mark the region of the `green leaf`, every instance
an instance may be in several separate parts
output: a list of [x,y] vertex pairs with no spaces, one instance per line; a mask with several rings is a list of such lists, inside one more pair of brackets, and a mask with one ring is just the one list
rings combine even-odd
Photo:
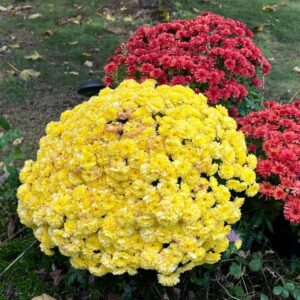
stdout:
[[234,262],[233,262],[230,267],[229,272],[229,274],[233,276],[237,279],[239,279],[242,275],[242,269],[240,265]]
[[289,291],[285,289],[283,289],[281,293],[281,296],[286,299],[287,298],[289,297]]
[[249,269],[252,271],[256,272],[260,270],[262,266],[260,259],[252,259],[249,264]]
[[13,140],[19,138],[21,137],[19,136],[21,136],[19,132],[11,131],[7,132],[5,132],[0,138],[0,149],[4,148],[5,146]]
[[283,290],[283,287],[279,285],[280,286],[275,286],[273,289],[273,294],[276,295],[280,295]]
[[295,287],[296,286],[292,283],[288,283],[288,282],[284,284],[284,289],[288,290],[289,291],[294,291]]
[[269,300],[269,297],[266,295],[262,293],[260,295],[260,300]]
[[236,296],[241,297],[243,294],[244,296],[244,291],[242,287],[241,286],[238,286],[234,287],[233,291]]
[[4,118],[0,116],[0,127],[1,127],[5,130],[9,130],[10,129],[10,125],[9,124]]
[[265,221],[268,228],[272,233],[274,232],[273,227],[273,225],[270,219],[268,218],[267,217]]
[[300,300],[300,289],[296,288],[293,293],[293,295],[294,299],[299,300]]

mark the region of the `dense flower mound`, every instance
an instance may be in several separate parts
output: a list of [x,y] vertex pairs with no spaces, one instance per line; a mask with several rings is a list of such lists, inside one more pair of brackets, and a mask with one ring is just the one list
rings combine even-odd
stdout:
[[270,65],[259,49],[254,43],[253,34],[243,23],[211,13],[205,13],[191,20],[180,20],[167,23],[158,24],[152,27],[140,27],[125,44],[120,46],[105,67],[106,76],[104,80],[107,85],[111,85],[124,77],[131,78],[140,81],[150,78],[156,79],[161,84],[180,85],[188,85],[195,90],[200,91],[206,95],[211,103],[217,103],[222,100],[235,101],[244,98],[247,94],[247,85],[261,86],[261,82],[258,76],[258,71],[262,69],[263,73],[267,74],[270,69]]
[[208,107],[205,96],[195,94],[190,88],[179,86],[172,87],[165,85],[155,87],[154,80],[148,80],[141,84],[129,79],[114,90],[106,88],[97,96],[69,111],[63,113],[59,122],[51,122],[46,129],[47,135],[41,139],[36,161],[27,161],[20,175],[22,184],[18,191],[19,203],[18,212],[22,222],[33,229],[36,237],[41,243],[41,249],[49,255],[56,245],[62,254],[70,257],[73,267],[87,270],[98,277],[107,273],[120,274],[124,273],[135,274],[138,268],[157,270],[160,283],[172,286],[178,282],[180,273],[205,263],[211,264],[219,261],[221,253],[227,249],[229,242],[227,235],[232,231],[230,225],[238,221],[244,192],[251,197],[258,192],[259,186],[255,181],[256,157],[252,154],[248,155],[244,134],[236,129],[236,123],[222,106]]
[[260,192],[267,197],[272,197],[278,200],[284,200],[284,217],[294,223],[300,224],[300,101],[289,104],[281,105],[273,101],[269,101],[265,103],[266,109],[259,112],[252,112],[246,117],[239,119],[239,123],[243,132],[250,138],[262,141],[262,145],[256,148],[257,153],[263,149],[263,158],[259,160],[256,172],[262,180]]

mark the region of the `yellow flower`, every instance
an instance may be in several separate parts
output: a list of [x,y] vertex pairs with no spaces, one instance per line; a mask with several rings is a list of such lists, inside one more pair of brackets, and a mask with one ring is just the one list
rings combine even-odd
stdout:
[[128,79],[115,89],[105,88],[100,94],[62,114],[59,122],[51,122],[46,128],[46,136],[41,139],[36,161],[27,161],[20,175],[22,183],[18,191],[18,213],[22,222],[33,230],[45,253],[51,256],[54,247],[58,247],[61,253],[69,257],[74,268],[87,269],[96,276],[102,276],[108,273],[121,274],[127,272],[132,276],[139,268],[157,270],[159,282],[164,285],[171,286],[179,282],[180,274],[198,265],[216,263],[228,246],[227,236],[233,224],[240,219],[240,208],[244,198],[233,198],[232,191],[245,192],[250,197],[258,191],[253,170],[256,165],[256,157],[247,154],[244,135],[236,130],[236,124],[223,106],[209,107],[204,96],[195,94],[190,88],[181,86],[155,86],[155,81],[147,80],[141,84]]
[[259,184],[255,183],[249,187],[246,191],[246,195],[250,197],[251,197],[255,196],[258,192],[260,188]]

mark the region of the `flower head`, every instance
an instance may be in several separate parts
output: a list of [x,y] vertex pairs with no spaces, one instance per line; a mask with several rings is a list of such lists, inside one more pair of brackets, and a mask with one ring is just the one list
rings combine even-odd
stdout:
[[[253,185],[255,179],[253,157],[248,159],[244,135],[236,130],[236,123],[222,106],[209,107],[204,96],[182,86],[156,86],[154,80],[146,80],[141,84],[129,79],[115,89],[106,88],[97,96],[62,114],[59,122],[51,122],[46,129],[47,135],[41,139],[36,161],[27,161],[21,173],[22,184],[18,191],[19,202],[18,212],[22,222],[33,229],[35,236],[41,243],[41,250],[50,255],[54,247],[58,247],[61,253],[70,257],[73,267],[87,270],[98,277],[107,273],[120,274],[124,273],[135,274],[139,268],[157,270],[160,283],[171,286],[178,282],[180,273],[202,264],[218,262],[221,253],[227,249],[229,242],[227,237],[233,224],[240,219],[243,198],[232,196],[232,190],[239,189],[233,194],[241,193]],[[235,186],[226,185],[232,175],[235,179]]]
[[166,84],[175,85],[179,84],[192,86],[195,90],[199,90],[207,96],[211,104],[215,104],[221,101],[228,104],[239,99],[243,99],[247,94],[246,85],[261,86],[261,81],[257,76],[261,68],[264,75],[270,71],[270,65],[259,49],[254,43],[253,34],[243,23],[208,12],[189,20],[179,20],[148,27],[142,26],[131,36],[127,42],[118,48],[104,69],[106,73],[105,83],[110,86],[120,78],[130,78],[141,81],[150,78],[156,79],[159,84]]
[[258,147],[249,146],[249,151],[255,150],[257,154],[263,152],[264,156],[258,160],[256,172],[260,180],[260,193],[268,198],[273,198],[277,200],[286,201],[284,205],[284,217],[294,223],[300,218],[300,213],[297,207],[297,202],[295,199],[300,199],[300,146],[299,142],[300,138],[300,107],[298,102],[282,105],[274,101],[267,101],[264,105],[266,109],[258,112],[252,112],[247,116],[238,120],[240,127],[247,137],[258,141]]

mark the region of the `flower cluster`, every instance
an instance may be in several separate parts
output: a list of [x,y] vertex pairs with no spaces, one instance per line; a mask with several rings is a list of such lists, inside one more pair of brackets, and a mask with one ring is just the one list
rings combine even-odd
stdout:
[[239,119],[239,125],[246,136],[253,139],[262,141],[261,146],[257,148],[255,145],[251,145],[251,150],[259,152],[263,149],[264,158],[259,161],[256,171],[262,181],[260,192],[267,197],[271,197],[276,199],[285,201],[284,208],[284,214],[285,218],[293,223],[300,223],[300,100],[290,104],[281,105],[272,101],[265,102],[266,109],[259,112],[252,112],[246,117]]
[[196,91],[204,93],[212,104],[218,103],[222,100],[234,101],[234,103],[239,99],[243,99],[247,94],[246,85],[254,85],[260,88],[261,82],[257,75],[260,68],[265,75],[270,71],[270,65],[257,46],[253,43],[253,34],[243,23],[211,13],[205,13],[191,20],[180,20],[167,23],[158,24],[152,27],[140,27],[125,44],[121,46],[115,51],[115,55],[110,58],[110,63],[105,66],[106,75],[104,82],[109,86],[118,81],[120,71],[125,69],[125,77],[143,81],[148,78],[154,78],[161,84],[180,85],[188,85]]
[[173,285],[178,282],[180,273],[205,263],[211,264],[220,260],[220,255],[229,245],[228,235],[232,224],[241,219],[240,207],[244,201],[243,194],[254,196],[260,187],[255,181],[256,157],[252,154],[248,155],[244,134],[236,129],[236,123],[222,106],[209,107],[203,94],[195,94],[189,87],[163,85],[156,87],[154,80],[147,80],[141,84],[129,79],[114,90],[107,87],[97,96],[62,114],[59,122],[51,122],[46,129],[47,135],[41,139],[36,161],[27,161],[20,175],[22,184],[18,191],[18,212],[23,224],[32,228],[36,237],[41,243],[41,249],[49,256],[56,245],[62,254],[70,257],[73,267],[87,270],[98,277],[107,273],[120,274],[124,273],[135,274],[138,268],[157,270],[160,284]]

